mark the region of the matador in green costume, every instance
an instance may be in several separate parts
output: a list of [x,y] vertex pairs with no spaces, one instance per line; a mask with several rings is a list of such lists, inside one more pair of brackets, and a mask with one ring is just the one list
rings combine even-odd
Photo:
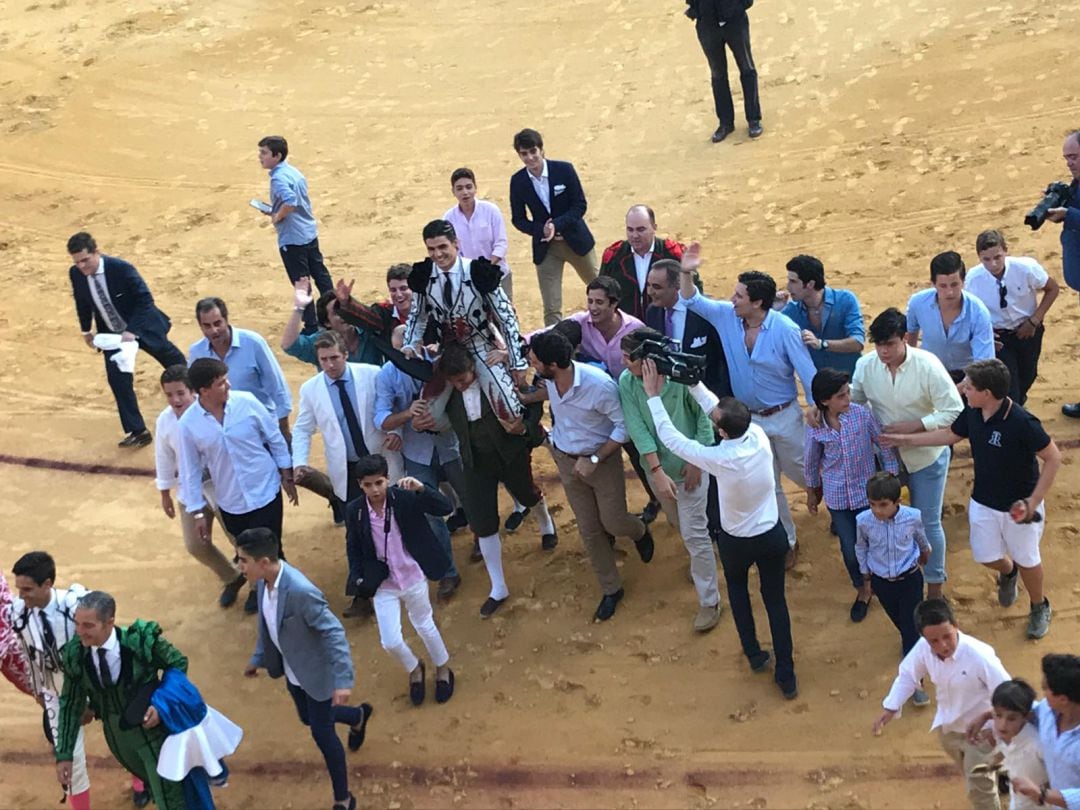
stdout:
[[95,590],[82,597],[75,612],[77,639],[73,639],[62,648],[65,678],[60,704],[59,727],[55,750],[58,777],[63,785],[69,777],[73,750],[84,713],[89,709],[101,721],[109,749],[122,766],[145,782],[159,810],[183,810],[185,804],[181,783],[160,779],[156,769],[160,749],[169,732],[161,725],[155,709],[148,704],[142,716],[143,724],[131,726],[122,720],[142,688],[158,681],[163,670],[173,668],[187,672],[188,659],[165,639],[158,623],[138,620],[126,628],[115,626],[115,601],[107,594]]

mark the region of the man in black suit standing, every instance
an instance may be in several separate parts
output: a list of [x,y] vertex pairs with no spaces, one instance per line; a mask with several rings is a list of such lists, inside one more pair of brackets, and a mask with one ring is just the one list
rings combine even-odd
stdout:
[[534,129],[523,129],[514,136],[514,148],[525,166],[511,177],[510,186],[511,220],[515,228],[532,237],[532,248],[544,310],[544,324],[550,327],[562,319],[562,276],[565,263],[570,262],[585,285],[598,275],[595,240],[584,220],[587,201],[580,181],[572,163],[545,159],[542,135]]
[[748,11],[754,0],[688,0],[686,15],[696,22],[696,32],[710,68],[714,105],[720,124],[712,136],[713,143],[719,143],[734,131],[734,109],[728,76],[725,46],[731,50],[739,70],[746,116],[751,139],[762,135],[761,112],[756,69],[751,52]]
[[[76,309],[84,339],[91,348],[95,348],[92,326],[96,324],[97,334],[120,334],[122,343],[134,341],[165,368],[178,364],[186,365],[185,355],[166,338],[171,326],[168,316],[156,307],[152,294],[134,266],[120,259],[101,254],[92,235],[79,231],[68,240],[67,249],[74,263],[69,272]],[[115,399],[123,429],[128,434],[118,444],[122,447],[143,447],[153,441],[139,409],[133,385],[134,373],[123,371],[113,358],[121,353],[119,348],[104,350],[107,378]]]

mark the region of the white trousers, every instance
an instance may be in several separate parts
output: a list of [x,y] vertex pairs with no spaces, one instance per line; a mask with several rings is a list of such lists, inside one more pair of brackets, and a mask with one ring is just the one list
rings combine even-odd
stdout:
[[[709,475],[704,473],[698,487],[692,491],[687,490],[684,483],[676,483],[676,501],[661,497],[660,502],[668,522],[680,533],[690,559],[690,570],[700,606],[711,607],[718,605],[719,601],[717,562],[713,542],[708,531],[707,507],[709,484]],[[652,485],[652,476],[649,472],[650,485]]]
[[379,587],[372,600],[383,648],[397,658],[407,672],[412,672],[420,662],[402,637],[401,606],[405,607],[411,623],[423,642],[432,661],[436,667],[445,665],[450,657],[440,633],[434,621],[427,580],[423,580],[410,588],[403,590],[391,588],[385,583]]

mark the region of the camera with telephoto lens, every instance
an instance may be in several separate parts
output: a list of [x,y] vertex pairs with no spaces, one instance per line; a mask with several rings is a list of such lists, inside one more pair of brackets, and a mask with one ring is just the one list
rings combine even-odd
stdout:
[[673,341],[665,338],[664,340],[650,339],[643,341],[629,356],[631,360],[639,360],[650,359],[654,361],[658,372],[672,381],[686,385],[694,385],[702,379],[707,359],[703,356],[675,351],[672,347]]
[[1048,210],[1054,208],[1067,207],[1071,197],[1070,188],[1068,184],[1061,182],[1053,182],[1046,187],[1045,197],[1025,216],[1024,223],[1033,230],[1037,230],[1044,224]]

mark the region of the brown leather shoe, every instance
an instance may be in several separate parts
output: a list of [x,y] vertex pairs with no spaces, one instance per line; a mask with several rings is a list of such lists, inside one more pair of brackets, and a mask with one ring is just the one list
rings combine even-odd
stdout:
[[794,568],[798,560],[799,545],[797,541],[796,544],[788,550],[785,563],[785,569],[790,570]]
[[460,585],[462,578],[458,575],[453,576],[448,576],[441,579],[437,591],[437,598],[441,600],[447,600],[452,597]]
[[350,604],[342,613],[342,618],[358,618],[367,617],[373,615],[374,611],[370,598],[355,596]]

